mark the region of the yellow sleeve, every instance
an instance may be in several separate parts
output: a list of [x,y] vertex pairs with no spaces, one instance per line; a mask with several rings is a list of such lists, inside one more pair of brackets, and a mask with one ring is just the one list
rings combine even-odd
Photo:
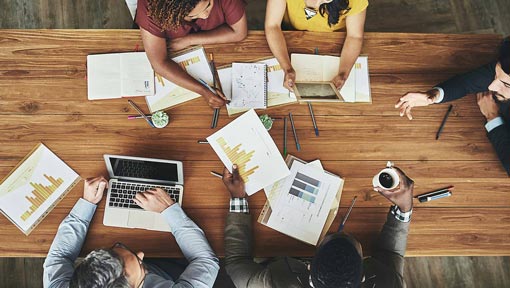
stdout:
[[350,0],[351,8],[347,14],[345,15],[347,16],[351,16],[359,13],[365,10],[368,6],[369,5],[368,0]]

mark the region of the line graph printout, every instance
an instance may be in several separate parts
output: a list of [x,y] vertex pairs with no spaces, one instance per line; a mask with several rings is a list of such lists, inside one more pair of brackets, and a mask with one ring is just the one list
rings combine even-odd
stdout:
[[267,65],[262,63],[232,63],[232,99],[228,107],[239,108],[252,108],[257,109],[266,108],[267,102]]
[[40,144],[27,158],[22,161],[0,185],[0,210],[17,226],[27,235],[38,222],[71,187],[80,179],[79,175],[68,166],[43,144]]
[[262,124],[259,118],[253,109],[251,109],[220,130],[208,137],[207,140],[222,162],[231,172],[232,164],[237,164],[241,176],[246,184],[246,191],[249,196],[263,188],[289,175],[289,170],[272,138]]
[[291,166],[290,175],[284,179],[276,189],[283,192],[274,192],[269,199],[271,204],[272,215],[268,221],[267,226],[312,245],[316,245],[320,237],[323,228],[326,222],[331,207],[342,182],[341,178],[326,173],[320,168],[313,165],[303,163],[298,161],[294,161]]

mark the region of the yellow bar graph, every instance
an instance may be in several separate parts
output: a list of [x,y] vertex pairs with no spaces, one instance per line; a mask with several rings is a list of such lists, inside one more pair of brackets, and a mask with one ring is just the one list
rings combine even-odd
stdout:
[[50,185],[46,186],[42,185],[42,184],[30,182],[30,184],[34,189],[32,192],[32,196],[25,196],[26,199],[32,204],[29,209],[22,214],[20,218],[25,221],[54,193],[64,182],[62,178],[56,179],[43,173],[43,176],[49,181]]
[[250,168],[247,171],[247,165],[250,161],[254,155],[255,151],[253,150],[247,153],[244,149],[243,151],[240,143],[233,148],[230,148],[224,138],[220,136],[216,141],[220,146],[225,153],[227,157],[233,164],[237,164],[241,178],[243,179],[246,184],[249,180],[249,176],[253,174],[259,167],[258,165]]

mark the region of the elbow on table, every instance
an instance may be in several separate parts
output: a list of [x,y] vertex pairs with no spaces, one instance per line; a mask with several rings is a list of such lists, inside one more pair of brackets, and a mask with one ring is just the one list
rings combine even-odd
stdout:
[[232,37],[233,42],[238,42],[242,41],[246,38],[248,34],[248,30],[246,29],[242,29],[244,30],[239,31],[236,33],[235,34],[233,38]]

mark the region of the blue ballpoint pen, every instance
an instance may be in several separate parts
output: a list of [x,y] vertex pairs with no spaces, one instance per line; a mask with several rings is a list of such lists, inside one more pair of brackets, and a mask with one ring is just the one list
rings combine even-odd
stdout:
[[342,231],[347,220],[352,210],[357,198],[357,196],[355,196],[352,201],[350,206],[341,223],[337,232],[341,232]]

